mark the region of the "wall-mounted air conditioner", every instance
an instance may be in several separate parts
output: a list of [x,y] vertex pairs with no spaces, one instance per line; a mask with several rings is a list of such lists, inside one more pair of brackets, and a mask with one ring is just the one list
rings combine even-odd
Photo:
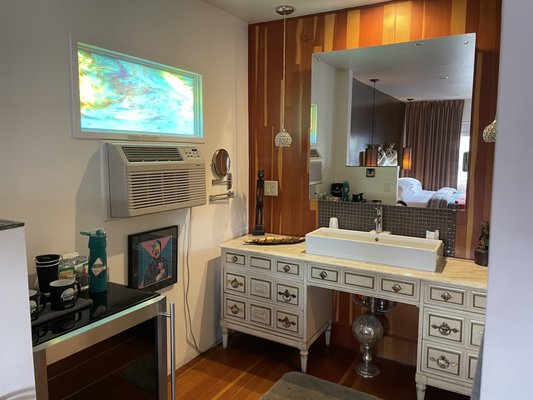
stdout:
[[105,150],[107,162],[109,202],[110,217],[129,217],[164,211],[201,205],[206,204],[206,179],[205,162],[197,147],[191,144],[131,143],[106,143]]
[[322,178],[323,160],[320,154],[316,148],[310,148],[310,157],[309,180],[309,185],[313,185],[322,183]]

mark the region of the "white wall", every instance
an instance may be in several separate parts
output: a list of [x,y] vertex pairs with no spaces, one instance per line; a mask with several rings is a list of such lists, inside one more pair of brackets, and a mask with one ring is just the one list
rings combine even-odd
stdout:
[[334,165],[335,160],[332,137],[334,133],[335,87],[335,83],[336,69],[324,62],[319,61],[316,57],[312,57],[312,74],[311,93],[312,97],[311,102],[317,104],[317,147],[323,159],[322,180],[322,184],[315,185],[310,187],[310,198],[314,198],[316,194],[327,193],[331,193],[331,183],[333,183]]
[[[24,394],[29,398],[35,395],[35,382],[33,372],[32,338],[29,312],[30,306],[29,295],[26,289],[27,283],[25,267],[26,262],[24,226],[0,231],[0,282],[10,282],[3,285],[2,294],[4,301],[0,301],[0,315],[4,322],[3,327],[0,331],[0,342],[8,345],[3,346],[0,362],[0,398],[5,399]],[[19,326],[21,331],[9,329],[10,326]]]
[[102,199],[98,141],[71,138],[68,32],[129,51],[135,55],[203,74],[203,86],[205,144],[200,145],[200,150],[206,159],[208,195],[224,192],[225,186],[211,186],[210,159],[215,149],[225,147],[231,155],[236,196],[233,200],[197,207],[192,210],[190,257],[190,302],[194,332],[202,350],[213,345],[219,338],[219,243],[246,232],[247,223],[248,159],[247,104],[247,25],[199,0],[169,0],[3,0],[0,4],[0,132],[1,136],[0,155],[1,186],[0,197],[0,217],[25,222],[29,273],[34,272],[33,257],[39,253],[77,251],[87,255],[87,238],[80,235],[79,231],[103,228],[108,232],[108,260],[111,282],[127,283],[127,235],[174,224],[180,225],[178,284],[161,291],[176,304],[178,366],[196,356],[186,331],[184,300],[185,269],[184,242],[189,215],[187,210],[179,210],[126,219],[106,220],[105,203]]
[[[398,166],[386,167],[372,168],[364,167],[345,167],[344,180],[348,181],[350,189],[350,193],[363,193],[363,198],[368,201],[379,200],[384,204],[388,204],[395,205],[397,200],[397,189],[399,170]],[[374,169],[374,176],[367,177],[367,169]],[[350,201],[353,201],[350,195]]]
[[533,218],[531,211],[533,164],[530,159],[533,145],[531,94],[533,90],[533,81],[530,76],[533,65],[533,55],[524,41],[533,31],[531,16],[533,12],[533,3],[529,1],[503,0],[503,9],[498,104],[498,124],[495,146],[495,166],[492,198],[488,301],[481,394],[481,399],[528,399],[532,397],[531,362],[533,355],[531,336],[533,329],[533,319],[531,315],[531,290],[533,283],[533,271],[531,250]]

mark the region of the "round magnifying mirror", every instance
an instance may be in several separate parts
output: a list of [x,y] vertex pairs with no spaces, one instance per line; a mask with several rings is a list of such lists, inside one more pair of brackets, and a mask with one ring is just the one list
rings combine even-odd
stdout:
[[224,149],[217,149],[213,155],[212,162],[212,168],[214,175],[221,179],[225,177],[228,173],[230,169],[230,160],[229,153]]

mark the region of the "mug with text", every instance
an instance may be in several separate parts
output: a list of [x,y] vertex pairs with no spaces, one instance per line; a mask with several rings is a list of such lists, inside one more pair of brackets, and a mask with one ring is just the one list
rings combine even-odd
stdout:
[[50,297],[51,309],[56,311],[61,310],[67,309],[73,307],[80,294],[81,289],[79,283],[74,279],[61,279],[50,282]]
[[46,304],[46,302],[44,296],[36,291],[37,290],[29,290],[29,295],[30,311],[31,319],[32,321],[37,319],[39,315],[43,310]]

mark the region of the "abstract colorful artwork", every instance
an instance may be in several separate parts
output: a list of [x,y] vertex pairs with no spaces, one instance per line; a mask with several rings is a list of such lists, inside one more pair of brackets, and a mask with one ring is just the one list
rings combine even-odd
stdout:
[[202,137],[201,108],[201,76],[190,72],[123,54],[109,51],[90,45],[77,42],[77,74],[79,90],[80,128],[81,132],[114,132],[132,135],[157,135],[195,138]]

